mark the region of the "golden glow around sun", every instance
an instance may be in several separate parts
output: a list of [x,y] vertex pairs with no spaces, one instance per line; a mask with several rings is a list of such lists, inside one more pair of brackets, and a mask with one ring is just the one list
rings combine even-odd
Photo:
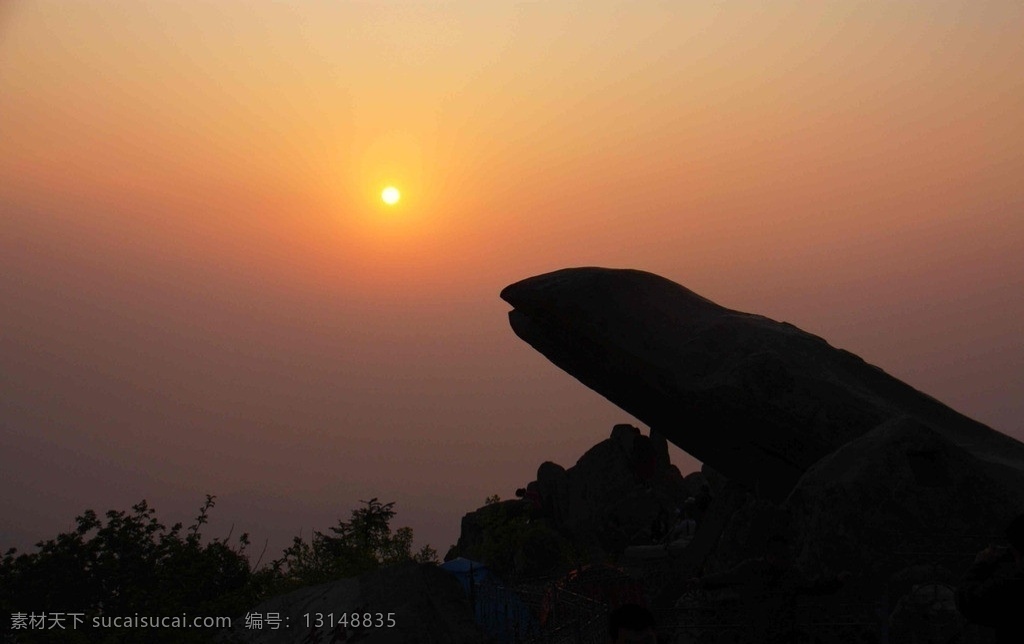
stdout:
[[399,201],[401,195],[398,189],[392,186],[388,186],[381,192],[381,197],[384,202],[389,205],[393,205]]

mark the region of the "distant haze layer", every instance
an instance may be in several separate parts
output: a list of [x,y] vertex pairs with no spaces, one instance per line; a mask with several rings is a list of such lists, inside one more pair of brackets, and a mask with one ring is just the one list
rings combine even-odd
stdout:
[[[208,535],[247,532],[275,558],[293,535],[326,529],[370,496],[397,502],[397,521],[443,552],[456,539],[460,516],[494,493],[508,499],[548,459],[567,466],[629,416],[568,376],[512,334],[498,291],[521,278],[568,266],[634,267],[658,273],[730,308],[792,322],[1008,435],[1024,440],[1024,82],[1024,5],[1017,1],[696,3],[289,3],[69,2],[41,0],[0,5],[0,547],[23,547],[67,529],[82,510],[124,509],[145,497],[167,523],[191,521],[207,492],[218,496]],[[394,207],[380,201],[384,186],[402,191]],[[672,458],[686,472],[698,464],[676,450]]]

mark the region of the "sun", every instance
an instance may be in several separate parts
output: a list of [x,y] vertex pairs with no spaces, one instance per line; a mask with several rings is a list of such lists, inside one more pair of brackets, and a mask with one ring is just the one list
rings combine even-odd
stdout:
[[393,186],[388,186],[381,192],[381,198],[387,205],[395,205],[399,200],[401,195],[398,189]]

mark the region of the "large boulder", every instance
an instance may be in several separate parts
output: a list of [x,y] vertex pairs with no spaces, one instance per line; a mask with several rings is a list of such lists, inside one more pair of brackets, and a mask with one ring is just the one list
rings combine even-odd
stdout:
[[514,332],[560,367],[731,480],[741,481],[780,502],[804,473],[821,458],[892,418],[909,415],[927,424],[950,443],[970,453],[997,478],[1024,488],[1024,445],[953,410],[846,351],[831,347],[825,340],[783,322],[725,308],[669,280],[647,272],[598,268],[566,269],[522,280],[505,288],[500,296],[515,308],[508,315]]
[[[298,644],[310,642],[358,641],[373,644],[419,643],[424,644],[477,644],[490,641],[474,622],[472,608],[454,576],[434,565],[409,562],[373,571],[362,576],[299,589],[265,601],[234,622],[234,628],[226,641],[248,644]],[[365,626],[366,616],[370,616],[370,626]]]
[[669,462],[666,443],[655,435],[645,435],[636,427],[624,424],[614,426],[610,437],[591,448],[569,469],[565,470],[552,463],[542,464],[538,471],[537,483],[542,499],[550,499],[556,514],[548,517],[554,527],[575,543],[595,546],[606,554],[619,554],[629,545],[649,544],[651,524],[660,512],[672,517],[688,496],[696,495],[703,481],[698,478],[685,479],[676,467]]
[[463,516],[460,536],[456,549],[450,554],[483,560],[504,574],[550,573],[571,561],[557,559],[560,552],[571,558],[615,556],[631,545],[651,544],[650,528],[655,518],[663,513],[669,520],[690,496],[710,501],[710,489],[700,472],[685,478],[669,460],[666,441],[655,432],[646,435],[636,426],[621,424],[613,427],[610,437],[591,448],[569,469],[549,461],[539,465],[536,479],[526,487],[539,498],[540,508],[533,508],[530,501],[506,501],[485,506]]
[[804,475],[784,505],[799,552],[799,558],[806,563],[815,562],[831,570],[851,569],[882,579],[913,563],[914,553],[972,552],[1000,539],[1003,528],[1024,509],[1024,489],[1007,484],[970,451],[959,446],[914,417],[900,417],[887,422],[822,459]]

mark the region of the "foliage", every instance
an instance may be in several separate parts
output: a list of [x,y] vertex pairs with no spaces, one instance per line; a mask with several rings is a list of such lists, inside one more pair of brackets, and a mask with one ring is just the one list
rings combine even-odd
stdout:
[[[310,544],[297,537],[280,559],[257,571],[245,553],[250,543],[248,535],[243,533],[232,546],[228,538],[203,541],[201,530],[216,499],[209,494],[193,524],[186,531],[179,522],[168,529],[156,519],[155,510],[142,500],[128,512],[108,511],[103,519],[90,509],[77,518],[74,530],[38,544],[36,552],[19,554],[15,548],[7,551],[0,562],[0,612],[4,617],[0,631],[0,641],[9,641],[13,613],[83,613],[86,625],[97,615],[118,616],[146,615],[239,616],[264,599],[299,586],[357,575],[380,566],[408,560],[437,564],[437,553],[428,545],[412,553],[413,529],[404,526],[392,533],[390,523],[395,516],[394,503],[381,503],[375,498],[353,511],[350,521],[341,521],[326,535],[316,531]],[[83,627],[74,631],[17,630],[17,642],[135,642],[143,636],[146,642],[206,642],[215,631],[181,629],[105,629]]]
[[522,504],[514,502],[501,502],[487,505],[481,509],[482,540],[474,555],[491,567],[495,572],[507,579],[522,576],[532,576],[548,574],[571,565],[572,555],[570,543],[544,520],[530,517],[522,508]]
[[485,501],[485,505],[491,505],[496,504],[501,502],[501,499],[499,495],[496,494],[486,497]]
[[[108,511],[103,521],[90,509],[77,518],[75,530],[37,544],[37,552],[21,554],[11,548],[0,562],[0,609],[6,616],[5,629],[10,626],[10,615],[16,612],[33,613],[84,612],[87,625],[95,615],[179,615],[183,613],[212,615],[243,611],[250,568],[244,551],[249,544],[248,535],[239,536],[237,550],[224,539],[215,539],[203,545],[199,528],[206,522],[208,510],[214,506],[214,497],[208,495],[195,524],[183,535],[181,523],[173,525],[169,530],[155,518],[155,510],[144,501],[132,506],[131,512]],[[89,637],[88,641],[116,642],[126,634],[85,628],[81,631],[63,633],[61,641],[73,641],[74,636]],[[46,641],[45,631],[18,634],[18,641]],[[146,634],[149,641],[158,641],[169,632]],[[179,632],[174,641],[189,641],[187,635]]]
[[331,535],[315,531],[309,543],[296,536],[291,546],[285,550],[282,557],[271,564],[272,571],[278,577],[281,589],[319,583],[333,579],[356,576],[379,567],[409,560],[425,563],[438,563],[437,552],[428,545],[412,554],[413,530],[407,527],[398,528],[393,535],[389,524],[395,515],[394,502],[384,504],[374,497],[369,501],[361,501],[366,507],[353,509],[350,521],[339,521],[337,526],[330,528]]

